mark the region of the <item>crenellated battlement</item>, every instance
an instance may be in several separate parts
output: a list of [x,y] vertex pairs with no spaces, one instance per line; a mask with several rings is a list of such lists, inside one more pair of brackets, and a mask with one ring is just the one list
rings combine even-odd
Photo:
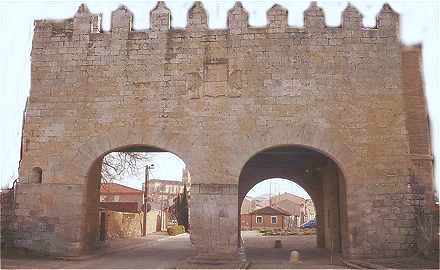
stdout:
[[[278,4],[273,5],[267,12],[267,27],[254,27],[249,25],[249,15],[242,3],[238,1],[227,13],[227,29],[222,30],[210,30],[208,26],[208,15],[201,1],[196,1],[187,13],[187,24],[184,29],[172,27],[171,22],[172,15],[164,1],[159,1],[155,7],[150,13],[150,26],[149,30],[132,31],[133,14],[125,6],[121,6],[116,10],[112,12],[110,33],[133,32],[150,32],[154,33],[171,32],[189,32],[192,36],[209,31],[216,33],[221,32],[232,35],[237,35],[251,33],[289,33],[293,32],[316,33],[341,33],[341,35],[375,37],[392,37],[399,39],[399,15],[388,4],[384,4],[377,16],[375,27],[364,27],[362,21],[363,16],[356,7],[349,3],[342,13],[340,26],[327,26],[325,22],[325,14],[323,9],[319,7],[314,0],[304,12],[304,27],[292,27],[288,25],[288,10]],[[35,20],[35,31],[38,37],[64,36],[69,39],[75,36],[92,33],[107,34],[102,30],[101,21],[102,15],[91,13],[85,4],[81,4],[73,18],[62,20]],[[148,37],[155,37],[158,35],[144,35]]]

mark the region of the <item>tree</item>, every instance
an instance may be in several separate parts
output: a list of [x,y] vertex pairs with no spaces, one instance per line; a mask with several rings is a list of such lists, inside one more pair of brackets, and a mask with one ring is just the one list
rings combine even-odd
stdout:
[[184,189],[182,193],[178,195],[176,205],[176,212],[177,220],[179,225],[183,225],[185,227],[185,231],[188,231],[188,227],[189,223],[188,218],[188,197],[186,185],[184,185]]
[[104,157],[102,162],[101,177],[101,183],[110,183],[118,180],[121,176],[128,175],[134,175],[138,174],[140,170],[144,168],[146,162],[152,160],[148,153],[142,152],[113,152],[108,154]]

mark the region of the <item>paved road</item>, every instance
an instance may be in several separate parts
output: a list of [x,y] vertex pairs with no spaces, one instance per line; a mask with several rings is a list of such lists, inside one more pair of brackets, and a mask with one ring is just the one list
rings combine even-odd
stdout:
[[[254,231],[243,231],[242,236],[246,249],[247,259],[251,264],[249,269],[271,269],[275,268],[282,269],[293,269],[297,268],[306,269],[329,268],[334,269],[341,268],[345,268],[337,256],[334,256],[333,264],[331,264],[330,253],[323,249],[316,248],[316,235],[310,235],[278,236],[262,236]],[[300,263],[296,264],[289,263],[290,253],[293,249],[300,253]],[[274,248],[275,240],[281,240],[282,244],[282,248]]]
[[[145,239],[138,239],[126,242],[128,240],[112,242],[112,247],[100,256],[93,256],[77,261],[69,261],[44,258],[34,258],[4,259],[1,264],[3,268],[64,268],[113,269],[117,268],[122,269],[126,268],[137,269],[141,268],[158,269],[165,269],[176,268],[190,256],[195,255],[195,251],[189,240],[189,236],[187,234],[174,237],[170,237],[163,235],[152,235]],[[340,266],[334,265],[330,265],[330,258],[328,253],[324,250],[315,248],[315,236],[261,236],[255,232],[242,232],[248,260],[251,262],[250,269],[273,268],[340,268]],[[299,251],[301,255],[301,263],[296,265],[289,264],[289,259],[290,251],[294,249]],[[280,250],[273,247],[275,239],[281,239],[283,246]]]
[[138,246],[132,249],[129,249],[114,253],[108,256],[104,256],[93,260],[87,260],[79,263],[74,266],[76,268],[117,268],[121,269],[126,268],[137,269],[141,268],[156,269],[165,269],[176,268],[181,261],[183,261],[190,256],[194,255],[194,251],[189,240],[188,234],[175,237],[162,238],[147,245]]
[[[39,268],[50,269],[57,268],[70,269],[74,268],[103,269],[137,269],[141,268],[160,269],[176,269],[189,257],[195,255],[195,251],[190,242],[188,234],[172,237],[162,234],[153,234],[145,238],[127,240],[111,241],[111,247],[97,252],[93,255],[84,257],[80,260],[72,261],[50,259],[46,257],[41,258],[29,257],[14,257],[2,258],[1,269],[10,268]],[[330,253],[324,250],[316,248],[316,239],[314,235],[302,236],[261,236],[255,232],[241,232],[246,250],[247,257],[250,262],[250,269],[270,269],[307,268],[311,269],[324,268],[328,269],[345,268],[336,255],[332,264],[330,264]],[[416,260],[410,258],[403,262],[401,258],[397,261],[382,261],[388,265],[398,268],[435,268],[439,261],[430,263]],[[296,264],[289,263],[290,250],[299,250],[301,263]],[[282,248],[274,248],[274,243],[279,238],[282,242]]]
[[188,235],[181,235],[174,237],[166,237],[150,239],[144,239],[144,244],[138,240],[123,247],[119,245],[118,250],[99,256],[77,261],[71,261],[42,258],[14,259],[2,259],[2,269],[7,268],[77,268],[100,269],[138,269],[142,268],[155,269],[165,269],[176,268],[178,264],[190,256],[194,254],[194,250],[191,246]]

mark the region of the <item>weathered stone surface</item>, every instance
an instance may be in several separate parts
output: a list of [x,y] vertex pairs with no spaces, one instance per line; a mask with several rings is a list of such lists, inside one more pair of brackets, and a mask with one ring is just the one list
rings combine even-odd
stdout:
[[[428,202],[432,192],[432,161],[429,129],[419,66],[421,48],[403,48],[400,43],[398,15],[386,4],[380,13],[376,28],[362,28],[361,14],[351,5],[344,11],[342,27],[325,26],[324,11],[313,2],[304,13],[305,26],[301,29],[287,26],[287,10],[275,5],[268,13],[268,27],[248,26],[248,13],[239,2],[228,13],[227,29],[207,29],[207,15],[200,3],[196,3],[188,14],[188,25],[184,30],[171,27],[171,14],[164,2],[159,2],[150,15],[151,29],[139,33],[131,29],[132,15],[124,6],[112,13],[112,32],[101,32],[100,17],[82,5],[73,18],[60,21],[36,20],[32,52],[32,70],[31,93],[26,109],[17,204],[16,245],[44,252],[71,255],[93,246],[96,236],[97,213],[96,208],[100,161],[105,154],[115,149],[122,150],[141,145],[147,150],[156,149],[173,152],[184,160],[192,175],[191,214],[192,238],[201,253],[236,253],[238,242],[238,185],[242,169],[248,160],[262,150],[281,145],[296,145],[317,151],[334,161],[344,178],[340,193],[344,201],[344,218],[334,221],[344,227],[342,249],[346,255],[367,257],[404,255],[413,252],[415,240],[413,224],[415,201],[409,197],[408,182],[412,178],[428,191],[422,198]],[[32,168],[42,168],[42,184],[32,183]],[[329,202],[328,209],[338,208],[333,197],[314,195],[320,201]],[[312,184],[309,191],[318,194]]]

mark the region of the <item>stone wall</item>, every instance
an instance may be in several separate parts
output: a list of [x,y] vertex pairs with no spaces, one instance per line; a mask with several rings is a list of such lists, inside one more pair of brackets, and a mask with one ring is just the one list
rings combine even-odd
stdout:
[[15,222],[15,215],[14,211],[15,203],[14,204],[15,197],[15,193],[14,188],[10,189],[2,189],[0,193],[0,204],[1,210],[0,208],[1,236],[1,245],[2,249],[13,244],[13,226]]
[[332,168],[327,168],[323,174],[322,182],[322,208],[319,221],[321,222],[320,225],[324,231],[324,247],[330,250],[337,251],[341,251],[341,246],[340,213],[340,208],[343,203],[341,204],[338,202],[339,198],[338,192],[339,187],[337,179],[338,179],[337,171]]
[[[123,238],[127,239],[141,237],[142,235],[142,231],[143,213],[129,213],[110,211],[105,211],[106,217],[106,239],[110,240]],[[148,221],[152,222],[151,217]],[[154,218],[154,222],[156,221]]]
[[[325,26],[324,11],[313,2],[304,13],[304,28],[287,26],[287,10],[276,4],[267,12],[268,22],[266,27],[249,27],[247,11],[237,2],[227,15],[227,29],[208,29],[207,15],[199,1],[188,11],[188,25],[181,29],[171,27],[170,12],[161,1],[150,14],[150,30],[132,31],[132,13],[123,6],[112,12],[111,32],[102,32],[100,24],[101,16],[91,12],[82,4],[74,17],[62,21],[36,20],[33,39],[31,92],[26,110],[22,142],[23,158],[20,163],[20,191],[18,195],[17,217],[18,221],[17,245],[52,253],[80,252],[91,246],[97,227],[91,220],[96,216],[97,187],[101,159],[107,152],[138,146],[148,149],[170,151],[182,158],[191,172],[191,216],[192,238],[197,249],[203,253],[237,253],[238,225],[238,188],[239,176],[244,165],[253,155],[267,148],[280,145],[298,145],[317,150],[333,160],[344,177],[344,214],[343,249],[348,256],[391,256],[412,254],[414,235],[400,233],[400,228],[409,220],[413,220],[412,206],[398,204],[408,194],[407,185],[411,169],[417,180],[432,190],[432,156],[426,143],[414,143],[420,137],[426,138],[427,128],[416,133],[414,123],[427,123],[422,91],[410,102],[410,92],[418,86],[403,78],[411,71],[420,74],[415,58],[408,57],[399,40],[399,16],[386,4],[378,14],[376,28],[362,27],[362,16],[351,4],[343,11],[341,27]],[[384,225],[397,227],[390,242],[379,236],[375,247],[365,240],[375,235],[382,236],[381,229]],[[35,167],[42,170],[41,183],[33,183],[32,171]],[[417,121],[410,121],[413,114],[418,116]],[[383,203],[378,212],[372,210]],[[413,101],[422,105],[415,108]]]
[[[106,225],[107,231],[107,239],[126,238],[134,238],[142,236],[143,216],[143,212],[137,213],[128,213],[112,211],[106,210],[107,217],[107,221]],[[151,233],[161,231],[160,218],[160,210],[151,210],[147,212],[147,228],[146,232]],[[164,217],[164,221],[162,225],[164,232],[166,229],[166,225],[167,215],[164,211],[163,215]]]
[[[18,184],[16,187],[16,223],[14,227],[14,240],[16,246],[33,250],[39,252],[48,254],[70,256],[78,255],[82,251],[86,249],[86,245],[83,236],[80,232],[84,229],[83,221],[85,212],[82,206],[85,199],[83,185],[67,184],[53,184],[49,185],[41,184]],[[96,216],[89,221],[96,220]]]

